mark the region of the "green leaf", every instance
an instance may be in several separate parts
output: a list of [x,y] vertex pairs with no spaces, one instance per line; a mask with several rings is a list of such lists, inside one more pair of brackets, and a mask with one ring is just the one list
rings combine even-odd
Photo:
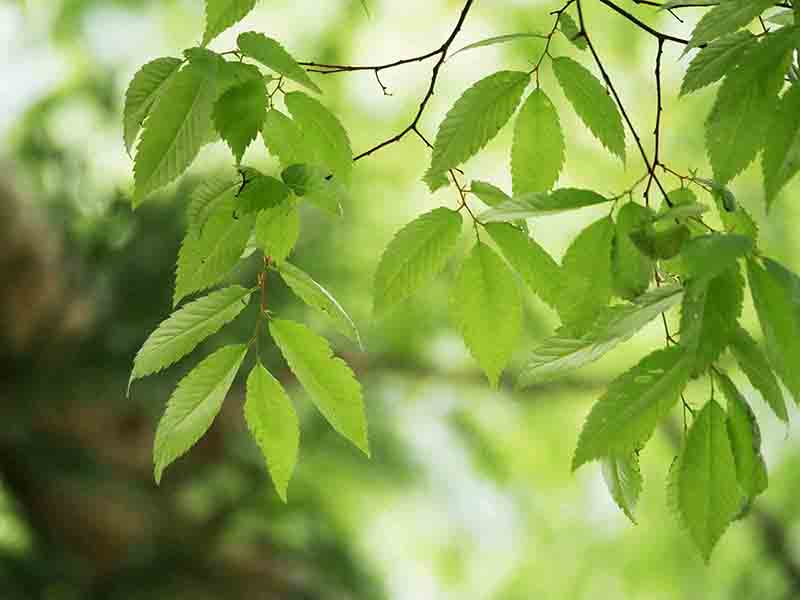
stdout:
[[559,27],[564,36],[576,47],[581,50],[586,50],[588,46],[586,39],[582,34],[577,24],[571,16],[567,13],[562,13],[559,17]]
[[388,245],[381,258],[375,276],[374,313],[384,314],[411,295],[419,288],[431,282],[443,268],[454,249],[462,228],[462,217],[458,212],[445,208],[438,208],[419,217],[400,230]]
[[634,524],[636,524],[635,511],[642,488],[643,481],[639,466],[639,459],[637,453],[631,453],[622,457],[606,457],[601,459],[602,473],[607,487],[617,505]]
[[468,50],[506,43],[523,39],[537,38],[546,40],[548,36],[544,34],[539,33],[521,32],[490,37],[467,45],[452,53],[449,58],[451,58],[460,53]]
[[213,293],[205,297],[185,305],[160,324],[154,332],[150,335],[136,355],[130,381],[158,372],[174,363],[191,352],[201,342],[218,331],[226,324],[236,318],[247,305],[252,291],[239,286],[232,286]]
[[490,207],[494,207],[511,200],[511,197],[498,187],[488,182],[475,180],[471,182],[470,191],[476,196],[485,204]]
[[551,256],[525,232],[512,224],[504,223],[487,223],[485,228],[516,272],[520,275],[532,291],[553,308],[557,307],[561,300],[561,287],[559,282],[562,278],[561,268]]
[[578,115],[599,141],[610,151],[625,162],[625,136],[621,116],[614,101],[601,82],[584,67],[568,57],[557,57],[552,62],[554,72],[567,98]]
[[247,389],[244,413],[249,430],[256,441],[266,461],[269,472],[279,496],[285,503],[287,499],[287,488],[297,461],[300,434],[298,417],[290,399],[281,385],[258,361],[247,378]]
[[553,336],[536,349],[521,372],[518,386],[522,388],[559,376],[597,360],[618,345],[629,339],[659,315],[679,303],[683,295],[683,287],[676,285],[670,285],[657,288],[637,298],[634,303],[613,306],[602,309],[587,331],[575,333],[570,326],[561,327]]
[[608,202],[611,200],[593,191],[575,188],[561,188],[548,193],[527,193],[505,202],[483,213],[480,217],[482,222],[507,222],[522,219],[555,214]]
[[613,286],[615,294],[624,299],[633,299],[645,292],[648,288],[653,275],[654,261],[649,257],[641,252],[630,238],[630,233],[651,221],[653,217],[652,211],[647,208],[630,201],[620,209],[617,216],[616,232],[613,243],[612,252]]
[[673,258],[680,253],[683,246],[691,237],[691,231],[686,225],[678,224],[663,230],[647,227],[629,232],[629,238],[644,255],[656,260],[664,260]]
[[690,64],[683,79],[680,94],[684,95],[700,89],[721,79],[736,66],[745,54],[756,42],[756,37],[750,32],[745,30],[721,37],[699,51]]
[[535,89],[526,100],[516,120],[511,155],[511,165],[514,196],[519,196],[526,193],[550,190],[556,182],[563,167],[565,156],[564,140],[558,115],[554,106],[542,89]]
[[795,86],[790,87],[784,95],[773,118],[766,140],[762,162],[766,200],[768,210],[780,191],[797,173],[800,168],[800,86]]
[[336,330],[361,346],[361,339],[357,329],[352,319],[330,292],[318,283],[306,272],[288,262],[284,262],[278,269],[280,274],[284,281],[290,288],[305,304],[322,312],[330,318]]
[[311,164],[319,164],[331,170],[335,176],[348,183],[352,169],[353,157],[349,139],[345,130],[335,115],[317,100],[301,92],[291,92],[284,96],[285,103],[299,129],[303,136],[304,148],[314,154],[305,161]]
[[244,250],[250,237],[254,221],[254,215],[234,216],[233,207],[229,205],[220,209],[210,217],[199,236],[189,233],[184,239],[178,257],[175,294],[173,299],[175,306],[187,295],[207,288],[217,283],[236,265]]
[[258,175],[249,179],[239,192],[236,204],[237,215],[244,215],[276,207],[280,205],[288,199],[292,190],[284,183],[270,176]]
[[689,45],[686,50],[708,43],[723,35],[734,32],[748,24],[765,10],[774,4],[774,0],[725,0],[704,14],[693,30]]
[[356,445],[361,450],[369,456],[366,419],[361,388],[352,371],[343,360],[334,357],[327,341],[302,324],[287,320],[273,319],[269,326],[271,334],[298,380],[308,393],[315,405],[336,431]]
[[750,237],[756,243],[758,236],[758,227],[750,214],[742,206],[737,204],[735,197],[729,189],[714,182],[714,187],[712,187],[712,195],[717,206],[720,218],[726,231],[740,235]]
[[456,326],[470,351],[486,374],[492,386],[497,387],[500,375],[509,362],[521,330],[522,304],[519,288],[513,274],[498,255],[488,246],[478,241],[463,265],[455,281],[451,299],[451,310]]
[[782,391],[778,382],[766,358],[755,341],[743,327],[736,326],[730,339],[730,349],[738,364],[753,386],[759,392],[778,418],[788,423],[788,415]]
[[268,151],[279,159],[282,166],[286,167],[290,165],[303,162],[304,158],[304,141],[302,133],[296,123],[278,110],[270,109],[267,113],[262,132],[262,136]]
[[559,305],[559,312],[563,322],[576,325],[587,323],[594,318],[598,310],[608,305],[612,294],[611,252],[615,229],[614,221],[609,217],[604,217],[585,228],[574,240],[567,250],[562,261],[562,269],[565,276],[563,280],[571,285],[562,291],[563,298]]
[[434,145],[431,165],[425,177],[433,191],[442,185],[437,178],[471,158],[491,140],[508,121],[516,109],[523,93],[530,81],[530,77],[527,73],[514,71],[499,71],[479,81],[464,92],[447,114],[438,131]]
[[788,34],[782,30],[769,35],[749,52],[736,68],[729,72],[719,90],[715,104],[706,122],[706,147],[713,170],[715,180],[722,184],[726,184],[750,164],[764,144],[770,120],[762,117],[774,114],[778,101],[778,93],[784,84],[784,75],[789,65],[796,35],[792,30]]
[[672,207],[667,207],[655,217],[654,223],[667,223],[675,221],[684,222],[693,217],[699,217],[708,211],[708,207],[704,204],[694,201],[691,201],[673,205]]
[[260,33],[252,32],[241,33],[237,40],[238,46],[242,54],[259,62],[268,68],[285,77],[300,84],[317,93],[322,93],[321,89],[314,83],[304,69],[283,47],[279,42]]
[[144,121],[159,98],[183,63],[181,59],[170,57],[156,59],[144,65],[134,76],[125,94],[125,100],[123,121],[124,129],[124,139],[126,150],[129,155]]
[[154,472],[156,483],[160,483],[163,472],[173,461],[184,454],[206,433],[218,413],[247,352],[247,345],[234,345],[221,348],[203,360],[179,382],[169,401],[165,412],[160,421],[155,435],[154,450]]
[[744,283],[738,264],[734,265],[710,281],[689,281],[683,302],[680,329],[680,342],[695,355],[694,374],[702,373],[717,360],[730,341],[742,310]]
[[735,463],[726,428],[726,414],[713,399],[708,401],[701,411],[697,414],[688,435],[680,460],[677,476],[677,502],[682,519],[704,559],[708,561],[715,545],[730,523],[738,514],[742,506],[742,498],[739,490]]
[[207,44],[225,30],[242,20],[255,6],[258,0],[206,0],[206,27],[203,39],[203,46]]
[[747,261],[748,269],[748,279],[755,307],[764,337],[765,347],[769,361],[793,396],[796,402],[800,402],[800,371],[797,367],[800,357],[800,315],[798,310],[797,277],[773,261],[765,260],[766,270],[753,259]]
[[754,414],[745,399],[728,376],[721,372],[715,372],[715,378],[727,401],[727,430],[736,468],[737,477],[740,487],[750,501],[768,488],[768,478],[766,468],[761,451],[761,436],[759,427]]
[[300,230],[300,217],[294,199],[287,198],[279,204],[258,213],[255,225],[255,232],[257,244],[264,254],[278,264],[283,263],[292,251],[298,239]]
[[693,359],[678,347],[655,351],[646,357],[637,365],[611,383],[606,393],[593,407],[582,430],[573,461],[573,471],[590,460],[606,457],[627,455],[642,448],[651,436],[657,424],[668,412],[678,399],[689,378]]
[[138,206],[148,194],[170,183],[186,170],[203,146],[210,140],[213,129],[211,118],[213,104],[217,94],[215,82],[219,66],[219,61],[209,59],[190,63],[174,75],[150,114],[145,124],[134,162],[135,191],[133,200],[134,206]]
[[188,232],[195,236],[199,236],[203,227],[211,215],[220,207],[233,205],[237,192],[241,186],[241,177],[213,177],[199,184],[192,192],[187,210]]
[[282,171],[281,176],[284,182],[297,196],[302,197],[317,191],[320,187],[324,185],[328,172],[321,168],[313,165],[301,164],[293,164]]
[[751,238],[742,235],[713,233],[706,235],[694,237],[685,244],[681,252],[681,258],[689,275],[697,282],[708,281],[718,276],[735,264],[737,260],[745,257],[753,251],[753,242]]
[[240,163],[246,149],[258,134],[265,119],[267,98],[264,82],[260,79],[254,79],[232,87],[223,93],[214,105],[213,118],[216,129],[231,149],[238,163]]

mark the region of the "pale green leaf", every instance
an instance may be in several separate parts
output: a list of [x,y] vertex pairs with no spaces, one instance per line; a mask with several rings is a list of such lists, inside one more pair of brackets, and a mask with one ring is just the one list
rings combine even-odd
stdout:
[[291,253],[298,239],[300,231],[300,220],[295,200],[288,198],[276,206],[260,211],[256,217],[255,230],[256,241],[264,256],[268,257],[277,264],[282,264]]
[[681,259],[689,276],[698,282],[709,281],[730,268],[740,259],[745,257],[753,251],[753,242],[751,238],[742,235],[713,233],[695,237],[685,243],[681,251]]
[[724,185],[739,174],[756,156],[764,144],[770,120],[763,115],[772,115],[777,107],[778,93],[784,84],[784,75],[789,65],[796,36],[793,32],[780,31],[766,37],[748,52],[738,66],[728,73],[719,90],[715,104],[706,122],[706,147],[716,181]]
[[575,188],[561,188],[551,192],[527,193],[504,202],[480,215],[481,222],[505,222],[555,214],[608,202],[611,200],[593,191]]
[[498,187],[488,182],[474,180],[470,186],[470,191],[475,195],[485,204],[490,207],[494,207],[511,200],[511,197]]
[[451,311],[456,327],[470,351],[486,374],[492,386],[497,387],[500,375],[509,362],[521,330],[522,302],[518,284],[512,273],[498,255],[487,245],[478,241],[469,256],[465,261],[455,281],[451,297]]
[[237,85],[233,86],[222,94],[215,104],[212,117],[217,131],[231,149],[238,164],[241,160],[247,148],[258,134],[265,119],[267,98],[264,82],[260,79],[253,79]]
[[468,50],[495,45],[502,44],[523,39],[537,38],[547,40],[547,35],[539,33],[521,32],[523,33],[516,33],[493,36],[467,45],[452,53],[450,57],[451,58],[460,53]]
[[491,140],[508,121],[516,109],[524,91],[530,81],[530,77],[527,73],[514,71],[499,71],[479,81],[464,92],[447,114],[440,126],[434,144],[431,165],[425,177],[432,191],[439,187],[441,182],[436,183],[440,177],[472,157]]
[[725,0],[704,14],[693,30],[687,50],[712,41],[723,35],[732,33],[747,25],[765,10],[774,5],[774,0]]
[[336,116],[317,100],[301,92],[291,92],[284,96],[285,103],[302,135],[304,147],[307,152],[312,152],[313,156],[307,157],[305,162],[321,165],[331,170],[336,178],[348,183],[352,169],[353,157],[349,139],[345,130]]
[[247,345],[235,345],[221,348],[203,360],[179,382],[169,401],[165,412],[160,421],[155,435],[154,450],[154,471],[156,483],[160,483],[163,472],[173,461],[184,454],[206,433],[218,413],[247,352]]
[[551,256],[525,232],[512,224],[504,223],[487,223],[485,228],[513,268],[523,279],[532,291],[551,307],[556,308],[561,300],[561,268]]
[[258,0],[206,0],[206,26],[203,38],[203,46],[207,44],[225,30],[242,20],[255,6]]
[[654,218],[651,210],[633,202],[629,202],[620,209],[617,216],[616,230],[612,250],[613,288],[616,295],[625,299],[632,299],[644,293],[648,288],[653,277],[654,261],[640,250],[630,237],[631,232],[648,223]]
[[308,393],[315,405],[336,431],[356,445],[361,450],[369,456],[366,418],[361,388],[353,373],[344,361],[333,356],[332,351],[327,341],[302,324],[286,320],[272,319],[269,326],[272,336],[299,382]]
[[559,304],[559,312],[563,322],[577,326],[583,323],[587,323],[595,317],[598,310],[608,305],[612,294],[612,279],[611,254],[615,228],[613,220],[609,217],[604,217],[588,226],[576,237],[568,248],[562,260],[563,282],[569,284],[562,292],[563,298]]
[[670,259],[678,255],[684,244],[691,238],[691,231],[686,225],[677,224],[664,229],[658,229],[647,227],[629,232],[629,237],[641,252],[652,259],[663,260]]
[[511,163],[513,190],[515,196],[533,192],[541,192],[551,189],[557,180],[563,167],[565,156],[564,140],[558,115],[554,105],[541,89],[536,89],[525,101],[516,120],[511,153]]
[[567,98],[580,118],[605,147],[624,161],[625,157],[625,136],[621,116],[614,101],[601,82],[584,67],[569,57],[557,57],[552,62],[554,72]]
[[741,369],[753,386],[759,392],[778,418],[788,423],[788,415],[782,391],[770,365],[758,345],[748,332],[738,325],[734,330],[730,340],[730,349]]
[[694,374],[702,373],[717,360],[730,341],[741,313],[744,293],[744,281],[737,263],[711,280],[689,281],[683,301],[680,328],[680,342],[695,356]]
[[562,13],[559,17],[559,27],[564,36],[576,47],[581,50],[586,50],[588,46],[585,36],[583,36],[575,20],[567,13]]
[[217,95],[216,76],[219,69],[219,61],[210,58],[191,62],[174,75],[151,112],[145,124],[134,162],[134,177],[135,181],[134,206],[139,205],[148,194],[170,183],[186,170],[201,149],[212,137],[213,126],[211,119],[212,107]]
[[241,33],[238,39],[238,47],[242,54],[259,62],[268,68],[285,77],[300,84],[317,93],[322,93],[321,89],[314,83],[303,68],[283,47],[279,42],[260,33],[252,32]]
[[605,457],[601,459],[602,474],[607,487],[617,505],[634,524],[636,524],[635,511],[642,488],[643,481],[639,465],[639,459],[637,453],[631,453],[622,457]]
[[249,430],[256,441],[265,459],[270,474],[278,494],[285,503],[287,499],[287,488],[297,461],[300,434],[298,417],[290,399],[281,385],[258,361],[247,378],[247,388],[244,414]]
[[330,292],[313,279],[309,274],[288,262],[284,262],[278,269],[280,274],[284,281],[305,304],[320,311],[329,317],[337,331],[349,338],[361,346],[361,340],[357,329],[352,319]]
[[376,272],[375,278],[374,313],[379,314],[385,313],[411,295],[419,288],[431,282],[444,267],[455,247],[456,242],[461,232],[462,220],[460,213],[446,208],[438,208],[419,217],[407,225],[396,234],[383,253]]
[[208,219],[199,236],[190,232],[183,241],[178,258],[175,293],[173,301],[176,306],[187,295],[207,288],[219,282],[238,262],[249,240],[253,227],[255,215],[243,215],[239,217],[234,216],[233,206],[229,205],[221,208]]
[[525,387],[562,375],[597,360],[618,345],[629,339],[655,318],[680,302],[684,289],[676,284],[657,288],[637,298],[634,303],[613,306],[602,309],[586,331],[576,335],[569,326],[561,327],[555,335],[536,348],[521,372],[518,387]]
[[736,467],[726,428],[726,413],[713,399],[708,401],[701,411],[697,414],[687,437],[681,456],[676,489],[678,506],[682,519],[704,559],[708,561],[715,544],[742,508],[743,500],[738,485]]
[[715,372],[715,379],[727,400],[727,431],[735,462],[738,481],[742,490],[750,501],[767,489],[768,483],[766,467],[761,451],[761,434],[755,415],[745,399],[728,376],[721,372]]
[[794,85],[789,88],[781,100],[767,135],[762,162],[766,200],[768,210],[780,191],[797,173],[800,168],[800,86]]
[[292,190],[284,183],[272,177],[259,174],[248,179],[245,185],[241,187],[236,202],[236,210],[238,216],[273,208],[279,205],[287,200]]
[[646,357],[637,365],[611,383],[607,391],[593,407],[582,430],[573,461],[573,470],[592,460],[606,457],[627,455],[642,448],[651,436],[657,424],[677,401],[690,376],[693,358],[678,347],[655,351]]
[[797,292],[798,279],[794,275],[773,261],[765,260],[766,270],[753,259],[748,261],[748,279],[754,304],[764,336],[765,347],[769,361],[797,402],[800,402],[800,370],[797,366],[800,362],[800,299]]
[[218,209],[225,206],[233,206],[236,195],[242,183],[241,177],[212,177],[199,185],[192,191],[187,211],[188,231],[198,237],[203,227],[211,215]]
[[270,109],[267,113],[262,130],[262,136],[268,151],[279,159],[282,166],[286,167],[293,164],[300,163],[305,160],[304,139],[302,133],[296,123],[278,110]]
[[252,291],[239,286],[231,286],[185,305],[160,324],[154,332],[150,335],[136,355],[130,381],[158,372],[176,362],[191,352],[201,342],[218,331],[226,324],[235,319],[246,306]]
[[680,93],[684,95],[700,89],[721,79],[738,64],[744,55],[756,42],[755,36],[750,32],[745,30],[721,37],[699,51],[690,63],[683,80]]
[[179,58],[167,57],[156,59],[144,65],[134,76],[126,91],[123,115],[124,139],[126,150],[129,155],[144,121],[160,96],[168,86],[172,78],[184,62]]

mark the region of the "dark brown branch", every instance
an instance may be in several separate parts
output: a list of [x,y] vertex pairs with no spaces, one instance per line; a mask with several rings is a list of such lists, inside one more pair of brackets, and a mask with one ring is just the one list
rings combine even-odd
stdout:
[[579,20],[579,26],[594,59],[608,88],[616,102],[625,121],[635,140],[637,146],[650,176],[651,176],[662,193],[666,203],[671,206],[671,203],[663,186],[655,173],[655,165],[651,163],[647,153],[644,148],[640,137],[627,112],[596,50],[586,29],[581,0],[576,0],[577,9]]
[[685,45],[689,44],[689,40],[667,34],[659,31],[651,27],[630,13],[615,4],[609,0],[600,0],[600,2],[624,17],[631,22],[644,31],[655,37],[660,41],[669,41],[680,44]]
[[[363,66],[325,64],[309,62],[300,63],[311,71],[327,74],[344,72],[365,71],[373,71],[378,78],[380,71],[416,62],[421,62],[435,56],[439,57],[432,68],[430,83],[413,119],[406,127],[396,134],[354,157],[354,161],[360,160],[383,148],[400,141],[409,133],[416,133],[429,147],[430,145],[418,130],[418,124],[430,100],[435,92],[435,87],[441,67],[446,59],[447,53],[462,27],[474,0],[466,0],[455,26],[448,37],[439,48],[422,55],[379,65]],[[385,94],[387,90],[383,84],[378,80]]]
[[653,168],[650,172],[647,185],[644,194],[647,203],[649,206],[649,194],[654,176],[655,170],[659,165],[661,118],[663,110],[662,98],[661,65],[664,44],[664,40],[659,39],[655,66],[656,94],[657,95],[656,120],[654,131],[654,145]]

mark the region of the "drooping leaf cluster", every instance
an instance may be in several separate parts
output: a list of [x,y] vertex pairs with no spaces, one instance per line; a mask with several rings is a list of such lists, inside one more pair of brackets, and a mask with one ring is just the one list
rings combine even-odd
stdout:
[[[381,319],[439,276],[455,256],[463,234],[476,238],[452,282],[450,308],[453,324],[492,386],[497,387],[517,352],[525,317],[525,294],[536,294],[562,321],[555,333],[528,353],[515,377],[522,388],[566,374],[599,359],[653,322],[662,321],[668,347],[654,350],[613,381],[591,410],[577,442],[572,468],[597,460],[613,499],[632,521],[643,484],[638,457],[659,426],[681,407],[684,429],[682,445],[667,477],[670,502],[706,560],[723,532],[768,487],[758,423],[744,395],[721,366],[729,354],[778,419],[788,421],[783,389],[800,402],[800,277],[760,251],[756,223],[737,202],[729,185],[760,154],[767,209],[800,168],[800,95],[794,61],[800,33],[792,22],[757,35],[745,28],[774,2],[735,0],[711,3],[684,47],[694,53],[679,91],[682,96],[718,83],[715,103],[704,125],[711,177],[675,173],[657,153],[651,162],[636,131],[633,138],[645,162],[644,176],[618,196],[558,184],[569,156],[560,113],[550,96],[557,85],[590,136],[621,162],[631,161],[624,126],[633,127],[587,32],[580,0],[571,0],[556,11],[550,34],[526,32],[490,37],[453,53],[535,37],[547,42],[532,71],[501,70],[481,78],[463,92],[438,127],[424,179],[431,191],[454,185],[459,204],[425,213],[397,231],[377,263],[374,281],[374,314]],[[130,382],[170,367],[256,302],[256,321],[250,342],[223,347],[206,357],[177,385],[158,428],[154,451],[156,480],[209,429],[249,352],[256,356],[246,384],[245,418],[283,499],[299,452],[299,421],[281,378],[269,372],[258,357],[261,334],[268,331],[295,378],[330,425],[368,455],[367,425],[361,388],[351,369],[332,353],[331,345],[305,325],[272,315],[267,300],[267,279],[279,275],[302,302],[326,315],[336,330],[361,346],[355,323],[331,294],[289,259],[301,232],[300,207],[305,203],[339,216],[352,178],[353,153],[344,126],[317,96],[323,91],[280,42],[256,31],[239,35],[236,50],[220,54],[206,47],[218,34],[248,15],[256,0],[207,0],[207,21],[202,47],[187,49],[182,58],[158,58],[137,72],[125,97],[124,142],[134,153],[134,206],[184,173],[203,146],[220,139],[231,149],[236,172],[199,185],[188,208],[188,230],[178,257],[174,301],[177,310],[151,334],[135,359]],[[587,209],[603,212],[574,238],[560,261],[555,260],[530,232],[528,219]],[[508,159],[512,194],[482,179],[461,183],[467,163],[509,125],[514,131]],[[241,258],[260,252],[264,263],[255,285],[245,287],[227,280]],[[280,173],[265,174],[243,164],[257,137],[280,164]],[[762,344],[740,322],[748,288],[761,327]],[[699,377],[710,381],[710,398],[687,399],[686,384]],[[557,32],[567,40],[561,55],[550,46]],[[185,303],[186,298],[220,285],[225,287]],[[667,176],[679,180],[667,190],[659,179]],[[665,40],[682,40],[657,34],[660,55]],[[647,182],[641,202],[634,193]],[[404,133],[418,130],[418,117]],[[440,50],[443,62],[452,39]],[[433,70],[432,90],[441,62]]]

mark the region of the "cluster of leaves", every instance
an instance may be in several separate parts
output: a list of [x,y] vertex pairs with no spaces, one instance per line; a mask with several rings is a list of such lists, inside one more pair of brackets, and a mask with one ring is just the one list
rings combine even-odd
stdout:
[[[758,36],[742,29],[773,4],[769,1],[725,0],[707,11],[685,47],[699,49],[685,73],[682,95],[722,81],[705,129],[713,178],[674,174],[681,183],[655,207],[634,201],[634,190],[647,179],[649,187],[663,163],[646,163],[647,171],[630,190],[612,197],[590,190],[556,186],[567,156],[559,112],[540,83],[540,68],[547,63],[573,110],[603,147],[622,162],[626,161],[625,115],[584,29],[579,0],[572,0],[558,11],[550,34],[510,34],[469,45],[464,50],[531,36],[547,39],[545,50],[531,72],[499,70],[464,91],[439,126],[425,180],[432,192],[453,183],[460,197],[458,209],[440,207],[415,219],[396,234],[378,262],[374,285],[374,312],[379,316],[392,310],[442,273],[465,230],[476,238],[453,283],[451,319],[491,384],[497,386],[517,347],[523,320],[523,293],[532,292],[558,313],[563,325],[532,353],[517,377],[521,388],[558,376],[596,360],[661,316],[668,342],[611,383],[589,414],[575,450],[573,468],[599,460],[612,497],[633,521],[642,484],[638,454],[678,403],[684,405],[684,444],[668,475],[670,500],[706,560],[727,526],[742,515],[767,485],[758,424],[745,399],[719,365],[727,350],[780,420],[789,420],[780,382],[800,400],[800,374],[791,367],[800,355],[800,278],[759,251],[757,227],[726,186],[761,152],[767,206],[799,169],[800,102],[793,60],[800,37],[792,22]],[[261,297],[252,343],[225,347],[205,359],[180,382],[158,427],[154,452],[156,478],[208,430],[264,320],[291,370],[333,427],[368,453],[366,425],[360,388],[347,364],[333,357],[328,343],[302,324],[274,318],[264,302],[267,277],[276,271],[303,302],[328,314],[340,331],[359,343],[353,322],[328,292],[288,260],[300,232],[298,205],[303,199],[338,214],[350,178],[353,156],[345,129],[328,109],[308,93],[283,89],[289,81],[317,94],[321,90],[280,43],[255,31],[239,35],[237,49],[221,55],[204,48],[216,35],[245,16],[256,1],[209,1],[203,47],[186,50],[184,59],[162,58],[145,65],[132,82],[125,101],[125,141],[129,151],[140,135],[135,157],[135,204],[181,175],[205,144],[221,138],[233,152],[239,175],[202,184],[189,207],[189,229],[178,259],[174,304],[220,283],[242,257],[260,250],[265,265],[254,288],[231,285],[182,306],[151,335],[136,358],[131,380],[160,371],[190,353],[200,342],[237,317],[260,288]],[[298,422],[287,394],[257,359],[247,381],[246,419],[265,457],[278,491],[283,497],[298,451]],[[526,219],[603,205],[609,212],[577,234],[559,264],[529,233]],[[460,167],[484,147],[514,118],[510,155],[512,195],[489,182],[473,179],[468,189],[460,183]],[[283,168],[279,179],[241,165],[244,152],[259,134]],[[579,52],[590,50],[607,83],[577,60],[549,51],[554,34],[562,33]],[[764,337],[764,350],[739,323],[745,292],[745,273]],[[690,379],[708,377],[712,396],[700,407],[692,407],[683,394]],[[670,334],[667,313],[680,306],[679,334]],[[470,206],[473,195],[488,208],[477,216]],[[707,212],[717,212],[718,229],[704,221]],[[578,23],[565,11],[576,2]],[[720,389],[725,408],[714,397]]]

